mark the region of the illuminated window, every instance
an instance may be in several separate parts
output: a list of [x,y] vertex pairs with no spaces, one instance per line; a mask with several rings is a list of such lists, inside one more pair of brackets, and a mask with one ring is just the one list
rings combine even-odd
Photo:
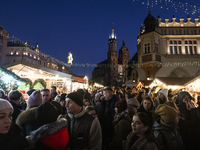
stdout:
[[197,41],[195,40],[186,40],[184,41],[184,45],[185,49],[182,49],[182,41],[178,40],[172,40],[174,41],[169,41],[169,54],[192,54],[190,55],[195,54],[197,54]]

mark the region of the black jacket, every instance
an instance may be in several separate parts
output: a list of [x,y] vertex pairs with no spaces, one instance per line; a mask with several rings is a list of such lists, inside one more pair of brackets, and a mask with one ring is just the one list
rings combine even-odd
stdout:
[[13,124],[10,129],[8,133],[6,134],[0,134],[0,150],[24,150],[29,147],[28,142],[25,137],[24,138],[21,134],[20,128],[15,124]]
[[158,142],[159,150],[184,150],[184,147],[182,139],[178,132],[176,128],[170,127],[163,125],[160,123],[160,119],[156,120],[158,121],[155,121],[152,128],[155,136]]
[[199,143],[200,135],[200,121],[198,108],[192,108],[191,110],[187,110],[186,105],[183,101],[184,94],[185,95],[190,95],[188,92],[184,91],[179,93],[178,98],[179,103],[178,105],[180,113],[184,115],[185,118],[183,120],[182,117],[179,121],[179,125],[178,123],[180,134],[181,136],[186,150],[199,150],[200,148],[200,141]]

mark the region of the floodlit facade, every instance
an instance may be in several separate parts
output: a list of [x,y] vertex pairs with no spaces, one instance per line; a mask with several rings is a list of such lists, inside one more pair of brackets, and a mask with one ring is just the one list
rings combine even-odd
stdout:
[[140,33],[137,39],[137,52],[131,60],[135,64],[131,67],[129,67],[127,79],[139,81],[140,80],[152,80],[158,77],[174,77],[183,78],[190,77],[194,78],[200,75],[200,23],[198,17],[192,21],[190,17],[186,19],[181,18],[179,20],[173,16],[172,20],[166,19],[163,20],[158,16],[157,20],[153,17],[150,12],[144,21],[144,28],[141,24]]

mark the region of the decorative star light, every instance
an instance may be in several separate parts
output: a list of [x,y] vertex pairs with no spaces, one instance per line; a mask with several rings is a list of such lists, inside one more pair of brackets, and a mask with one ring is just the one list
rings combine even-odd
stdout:
[[67,56],[68,60],[68,64],[72,65],[73,57],[72,58],[72,53],[70,51],[68,54],[68,58]]

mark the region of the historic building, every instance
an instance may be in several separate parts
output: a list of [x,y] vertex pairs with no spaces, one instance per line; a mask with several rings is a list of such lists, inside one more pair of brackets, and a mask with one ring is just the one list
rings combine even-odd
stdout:
[[123,41],[122,45],[119,51],[119,55],[118,56],[117,45],[117,38],[114,32],[114,29],[112,29],[112,32],[110,36],[109,37],[108,44],[108,48],[107,59],[97,64],[97,65],[93,71],[92,74],[92,78],[93,82],[95,82],[105,86],[116,86],[125,82],[126,74],[125,68],[126,68],[129,61],[129,50],[125,45],[125,41]]
[[1,65],[4,64],[5,60],[6,62],[6,54],[7,42],[10,37],[11,36],[7,33],[5,28],[1,26],[0,27],[0,63]]
[[68,93],[72,91],[76,90],[79,88],[87,88],[87,84],[88,80],[87,77],[80,77],[73,74],[70,70],[70,65],[62,62],[40,51],[38,42],[33,49],[27,42],[23,43],[20,41],[13,40],[9,40],[10,36],[2,26],[0,26],[0,64],[17,75],[21,78],[25,78],[29,80],[34,84],[35,81],[39,80],[43,80],[46,84],[46,88],[50,88],[53,85],[57,86],[59,90],[61,90],[64,92]]
[[130,68],[127,71],[127,80],[135,80],[136,82],[140,80],[152,80],[158,77],[180,77],[178,78],[191,77],[193,78],[200,75],[200,24],[197,17],[193,22],[189,16],[185,21],[182,17],[178,22],[174,16],[173,16],[172,20],[166,19],[162,22],[162,19],[158,16],[157,20],[152,16],[150,10],[148,15],[144,21],[144,28],[141,24],[140,34],[137,38],[137,52],[134,56],[129,63],[133,61],[133,65],[128,67]]

